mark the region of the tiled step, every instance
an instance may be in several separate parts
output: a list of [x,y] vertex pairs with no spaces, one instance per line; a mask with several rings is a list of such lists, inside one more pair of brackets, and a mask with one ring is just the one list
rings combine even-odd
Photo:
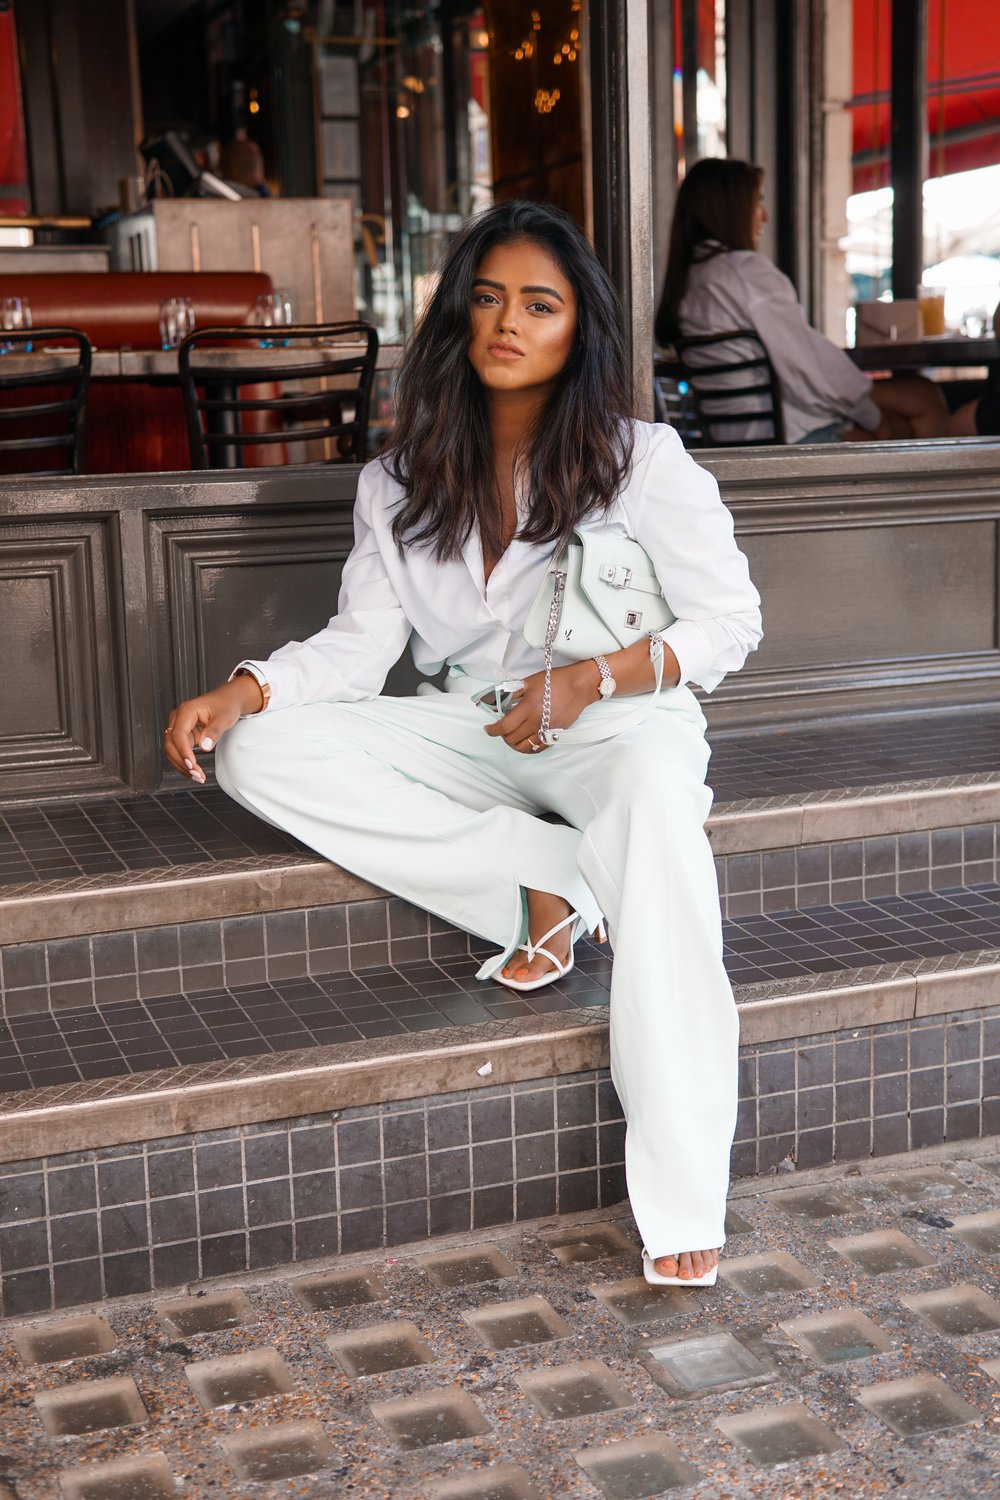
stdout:
[[[727,912],[734,915],[998,879],[1000,804],[1000,709],[973,713],[818,726],[802,730],[716,737],[710,779],[717,795],[709,826]],[[0,816],[0,942],[11,944],[276,911],[289,911],[380,899],[382,893],[252,816],[213,786],[197,791],[180,790],[155,797],[12,808]]]
[[[536,994],[518,995],[474,978],[480,956],[472,953],[232,987],[9,1016],[0,1032],[0,1160],[165,1134],[181,1120],[212,1129],[335,1107],[355,1107],[476,1087],[480,1078],[505,1083],[605,1067],[607,1060],[607,993],[611,959],[590,944],[581,944],[574,973]],[[819,1035],[842,1039],[863,1030],[894,1028],[907,1035],[936,1016],[938,1028],[961,1021],[968,1034],[936,1107],[953,1109],[952,1126],[978,1135],[1000,1106],[1000,885],[982,889],[750,918],[727,925],[727,962],[734,980],[745,1056]],[[871,1095],[854,1101],[872,1119]],[[904,1116],[911,1103],[906,1098],[890,1112]],[[933,1107],[918,1094],[914,1108]]]

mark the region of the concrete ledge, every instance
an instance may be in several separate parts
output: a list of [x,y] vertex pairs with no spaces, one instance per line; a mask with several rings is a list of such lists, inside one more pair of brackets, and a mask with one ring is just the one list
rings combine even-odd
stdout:
[[[609,1059],[608,1012],[604,1006],[561,1013],[213,1063],[24,1092],[0,1095],[0,1163],[226,1127],[607,1068]],[[1000,1004],[1000,952],[992,950],[962,956],[883,966],[736,988],[744,1046],[832,1033]]]

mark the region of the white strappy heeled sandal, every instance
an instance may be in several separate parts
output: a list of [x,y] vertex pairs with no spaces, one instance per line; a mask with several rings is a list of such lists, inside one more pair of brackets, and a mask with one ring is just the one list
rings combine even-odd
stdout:
[[655,1271],[655,1259],[660,1257],[652,1257],[644,1247],[642,1253],[643,1272],[646,1282],[652,1285],[687,1287],[710,1287],[716,1284],[718,1269],[718,1263],[702,1276],[694,1277],[667,1276]]
[[[574,927],[568,960],[564,963],[545,946],[553,937],[569,925],[581,922],[579,913],[573,911],[543,935],[539,942],[533,944],[530,938],[515,951],[527,953],[529,964],[538,955],[547,959],[553,966],[552,970],[533,980],[517,980],[505,976],[501,970],[492,975],[496,982],[513,990],[524,992],[534,991],[564,977],[572,971],[575,960],[574,945],[579,933]],[[603,943],[606,939],[604,925],[601,921],[596,930],[597,941]]]

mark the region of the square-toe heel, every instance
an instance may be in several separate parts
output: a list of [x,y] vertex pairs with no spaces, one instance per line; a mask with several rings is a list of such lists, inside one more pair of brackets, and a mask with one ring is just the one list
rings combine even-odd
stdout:
[[699,1277],[682,1278],[678,1276],[665,1276],[655,1271],[654,1258],[644,1249],[642,1253],[643,1272],[646,1282],[651,1285],[674,1286],[687,1288],[698,1287],[711,1287],[717,1283],[718,1265],[712,1267],[710,1271]]

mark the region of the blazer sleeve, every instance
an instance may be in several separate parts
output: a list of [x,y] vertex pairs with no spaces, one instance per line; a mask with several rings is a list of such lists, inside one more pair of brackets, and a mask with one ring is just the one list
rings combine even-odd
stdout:
[[389,481],[377,460],[361,472],[354,512],[354,544],[343,569],[337,612],[323,629],[303,641],[291,641],[265,659],[246,662],[262,671],[272,689],[267,711],[317,702],[355,701],[379,695],[389,671],[401,654],[411,633],[411,625],[403,609],[383,557],[383,547],[393,548],[387,504]]
[[681,682],[694,682],[710,693],[727,673],[738,670],[762,638],[760,596],[750,579],[747,559],[735,543],[733,518],[721,499],[715,478],[691,459],[673,428],[665,425],[652,427],[646,454],[637,459],[638,472],[622,497],[635,538],[649,555],[665,597],[677,620],[662,634],[680,663]]
[[790,280],[765,256],[756,252],[746,261],[745,276],[750,317],[765,346],[782,388],[809,394],[813,403],[830,411],[832,417],[849,420],[870,431],[877,429],[882,416],[871,395],[871,381],[836,344],[810,325]]

